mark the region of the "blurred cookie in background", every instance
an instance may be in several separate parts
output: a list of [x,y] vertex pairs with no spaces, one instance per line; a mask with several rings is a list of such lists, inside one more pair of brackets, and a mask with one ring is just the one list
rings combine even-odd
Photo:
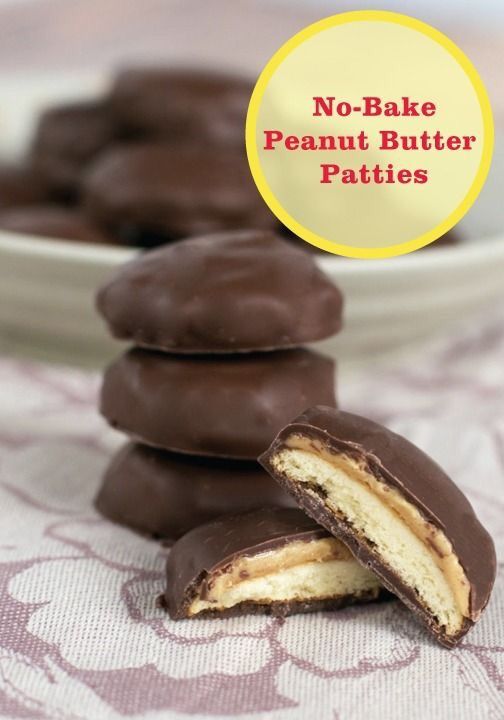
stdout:
[[44,177],[52,192],[54,198],[66,202],[75,200],[79,192],[82,173],[87,165],[108,145],[116,138],[117,132],[108,102],[104,100],[79,102],[51,107],[40,117],[30,151],[30,159],[37,171]]
[[83,199],[86,210],[97,223],[117,235],[127,244],[149,247],[189,236],[243,228],[274,229],[278,227],[278,221],[263,201],[254,185],[244,152],[235,149],[217,150],[203,145],[175,145],[168,143],[145,143],[129,146],[119,146],[100,156],[87,173],[83,185]]
[[2,164],[0,167],[0,209],[30,205],[46,201],[49,195],[48,188],[39,174],[32,168],[28,165]]
[[217,146],[227,146],[244,147],[245,121],[248,106],[254,83],[244,78],[220,72],[190,69],[172,69],[165,67],[130,67],[119,73],[111,90],[111,104],[118,124],[125,135],[151,137],[175,140],[208,141]]
[[[307,252],[320,254],[325,252],[303,241],[281,225],[262,199],[252,178],[244,147],[245,119],[254,84],[249,79],[220,71],[182,68],[138,66],[125,68],[113,78],[109,91],[99,98],[51,106],[39,118],[25,166],[0,166],[0,208],[53,203],[64,207],[80,207],[93,225],[91,236],[100,235],[102,242],[148,248],[192,236],[246,228],[280,231],[285,238]],[[48,216],[44,210],[42,228],[58,238],[90,237],[89,224],[82,215],[73,216],[69,228],[67,215],[60,213],[55,226],[53,207]],[[3,219],[17,232],[31,232],[33,218],[36,226],[41,222],[40,208],[34,208],[28,217],[16,215]],[[459,242],[459,234],[451,231],[427,247],[453,246]]]
[[117,244],[116,240],[99,229],[78,210],[49,204],[4,210],[0,212],[0,230],[6,230],[11,232],[64,240],[72,240],[95,244]]

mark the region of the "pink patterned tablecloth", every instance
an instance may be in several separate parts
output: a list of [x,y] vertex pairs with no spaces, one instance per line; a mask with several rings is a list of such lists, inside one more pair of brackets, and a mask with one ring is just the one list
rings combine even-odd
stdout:
[[499,720],[504,714],[504,324],[496,317],[470,332],[416,352],[414,357],[352,373],[341,391],[344,406],[380,419],[412,439],[439,460],[467,492],[496,541],[501,565],[494,594],[482,621],[453,652],[437,647],[398,602],[280,620],[254,617],[217,621],[171,622],[154,602],[163,585],[164,548],[98,518],[91,503],[108,456],[120,439],[104,425],[95,411],[98,376],[11,360],[0,360],[0,714],[12,718],[103,719],[122,718],[245,717],[294,720],[417,719]]

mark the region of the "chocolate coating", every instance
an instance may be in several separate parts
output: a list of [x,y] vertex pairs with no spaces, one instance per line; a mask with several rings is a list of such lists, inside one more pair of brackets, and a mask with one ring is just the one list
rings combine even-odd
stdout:
[[106,370],[101,395],[101,411],[112,426],[147,444],[190,454],[254,459],[267,448],[274,436],[289,418],[315,402],[335,404],[334,393],[335,366],[331,359],[314,352],[299,350],[231,356],[173,356],[134,348],[123,355]]
[[48,188],[41,178],[34,169],[28,166],[14,165],[0,165],[0,210],[11,208],[41,203],[48,199]]
[[266,506],[291,507],[295,505],[293,499],[255,462],[199,458],[166,452],[135,443],[129,443],[121,449],[112,460],[105,474],[102,485],[95,502],[97,509],[106,517],[120,524],[156,538],[174,540],[190,530],[222,515],[240,513]]
[[122,267],[98,293],[97,305],[113,336],[131,341],[137,345],[181,353],[216,353],[287,348],[322,339],[334,334],[341,328],[342,294],[317,267],[313,259],[271,233],[259,231],[242,231],[195,238],[146,253]]
[[53,205],[36,205],[27,207],[10,209],[0,212],[0,228],[12,232],[40,236],[53,239],[72,240],[95,244],[114,244],[115,240],[90,223],[86,217],[77,210]]
[[[181,619],[187,616],[188,607],[203,582],[203,594],[205,577],[232,563],[240,556],[251,556],[268,551],[279,549],[288,544],[297,541],[308,542],[329,536],[328,532],[297,508],[286,509],[270,508],[239,515],[224,517],[194,529],[178,540],[171,550],[166,565],[167,585],[164,602],[173,619]],[[282,616],[294,613],[338,608],[353,602],[351,597],[336,600],[312,601],[271,602],[266,605],[248,602],[214,613],[220,617],[248,613],[265,613]],[[215,614],[208,610],[200,614],[207,617]],[[360,594],[359,600],[369,599]]]
[[41,116],[31,148],[31,159],[34,165],[46,180],[57,196],[63,199],[73,198],[78,191],[83,170],[87,164],[115,138],[116,130],[108,104],[104,101],[87,101],[67,104],[50,108]]
[[143,246],[153,246],[171,240],[194,235],[251,227],[265,229],[276,227],[278,222],[261,198],[254,184],[243,152],[230,149],[217,151],[208,147],[193,145],[178,146],[155,143],[117,147],[103,154],[89,170],[84,181],[84,201],[89,212],[97,221],[120,235],[126,242]]
[[117,120],[128,134],[167,138],[171,140],[207,140],[213,145],[219,147],[232,145],[244,146],[245,120],[248,105],[254,84],[243,78],[217,72],[186,69],[172,69],[164,67],[128,68],[119,74],[111,91],[111,101]]
[[[422,451],[407,440],[380,425],[362,417],[327,407],[314,407],[305,412],[281,431],[269,449],[260,458],[261,463],[287,491],[291,492],[300,506],[312,517],[345,543],[360,562],[370,567],[389,589],[397,595],[415,612],[420,616],[440,642],[449,646],[459,639],[446,637],[428,615],[415,594],[398,576],[383,565],[378,557],[340,517],[328,510],[322,498],[316,500],[307,494],[305,489],[287,477],[275,472],[270,460],[277,451],[284,447],[288,437],[293,434],[320,441],[331,453],[346,454],[364,464],[367,471],[383,482],[399,490],[405,498],[417,508],[425,519],[443,532],[451,543],[470,584],[470,612],[475,618],[484,609],[489,599],[496,573],[496,560],[494,544],[490,536],[480,523],[466,497],[438,465]],[[473,623],[469,618],[460,636],[466,632]]]

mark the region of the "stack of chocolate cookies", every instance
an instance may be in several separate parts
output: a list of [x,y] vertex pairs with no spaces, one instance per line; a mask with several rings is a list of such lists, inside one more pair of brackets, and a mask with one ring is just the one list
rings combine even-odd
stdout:
[[257,457],[266,450],[279,430],[292,418],[313,404],[335,405],[335,367],[332,360],[302,346],[333,335],[341,328],[342,294],[317,267],[310,256],[269,232],[253,230],[202,236],[149,251],[120,270],[98,293],[98,307],[113,336],[135,345],[116,360],[105,373],[101,398],[101,412],[112,426],[127,434],[132,440],[116,455],[107,471],[96,504],[102,515],[153,537],[173,540],[195,527],[220,516],[269,507],[292,507],[293,501],[257,463]]
[[108,467],[96,504],[104,516],[143,533],[174,542],[166,563],[166,588],[160,600],[174,620],[251,613],[280,615],[330,609],[397,596],[423,621],[434,637],[446,647],[454,647],[478,620],[489,599],[495,578],[496,562],[493,543],[460,490],[434,462],[411,443],[372,421],[337,410],[334,392],[335,369],[332,360],[301,346],[339,331],[343,298],[318,268],[311,257],[267,231],[252,230],[197,237],[149,252],[123,268],[98,294],[98,306],[114,336],[135,344],[106,371],[100,407],[110,424],[132,437]]

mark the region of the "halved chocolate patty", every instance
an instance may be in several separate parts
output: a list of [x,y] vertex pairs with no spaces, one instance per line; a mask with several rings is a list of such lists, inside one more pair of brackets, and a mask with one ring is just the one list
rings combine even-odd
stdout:
[[479,618],[489,599],[496,572],[495,549],[491,538],[476,517],[466,497],[434,461],[404,438],[367,419],[330,408],[316,407],[304,413],[282,430],[260,461],[308,514],[345,542],[359,561],[378,575],[384,584],[422,618],[436,638],[447,647],[454,646]]
[[251,613],[282,615],[343,607],[349,604],[377,599],[382,591],[381,585],[374,574],[359,565],[345,546],[298,509],[277,509],[259,510],[241,515],[227,516],[193,530],[181,538],[173,547],[167,561],[167,588],[163,600],[173,620],[198,616],[217,616]]

